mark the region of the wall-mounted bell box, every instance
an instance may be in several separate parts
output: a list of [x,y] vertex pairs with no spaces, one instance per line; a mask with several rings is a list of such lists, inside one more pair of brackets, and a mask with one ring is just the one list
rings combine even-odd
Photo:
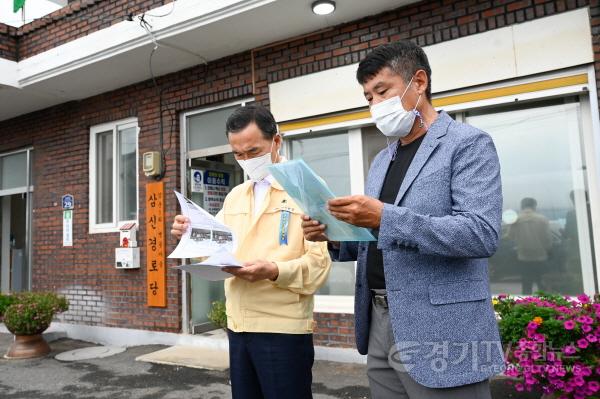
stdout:
[[140,248],[134,248],[131,247],[127,248],[115,248],[115,269],[136,269],[140,268]]
[[119,246],[123,248],[133,247],[137,247],[137,242],[136,237],[137,227],[135,222],[130,222],[132,223],[127,223],[120,227],[120,241]]
[[147,152],[143,154],[143,170],[146,176],[159,176],[162,171],[162,159],[159,151],[153,151],[151,152]]

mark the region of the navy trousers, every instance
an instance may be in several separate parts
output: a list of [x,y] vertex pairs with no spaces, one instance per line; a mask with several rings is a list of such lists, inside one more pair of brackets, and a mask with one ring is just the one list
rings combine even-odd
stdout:
[[312,398],[311,386],[312,382],[312,369],[314,358],[313,335],[309,334],[253,333],[244,332],[238,333],[228,330],[230,362],[230,375],[233,399],[308,399]]

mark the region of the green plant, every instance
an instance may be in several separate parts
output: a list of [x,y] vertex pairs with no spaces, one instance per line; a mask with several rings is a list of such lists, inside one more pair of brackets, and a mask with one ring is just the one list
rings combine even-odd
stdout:
[[579,295],[576,299],[542,293],[538,295],[516,299],[503,294],[493,299],[494,307],[500,318],[499,325],[502,340],[505,347],[507,368],[505,374],[518,380],[514,387],[519,391],[531,391],[534,387],[541,388],[545,394],[555,394],[561,399],[575,399],[596,398],[600,389],[600,297],[591,298],[586,295]]
[[12,303],[5,309],[3,320],[8,330],[16,335],[33,335],[42,333],[50,324],[55,314],[68,310],[68,301],[63,297],[59,296],[54,293],[34,292],[12,294]]
[[226,306],[224,301],[214,301],[211,305],[211,309],[207,315],[208,319],[214,324],[221,328],[226,329],[227,325]]
[[2,321],[3,317],[4,314],[6,310],[15,300],[14,296],[8,295],[4,295],[0,294],[0,321]]

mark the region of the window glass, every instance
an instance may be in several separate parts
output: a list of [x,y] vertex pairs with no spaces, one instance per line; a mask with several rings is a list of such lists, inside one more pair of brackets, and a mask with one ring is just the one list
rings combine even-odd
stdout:
[[96,224],[113,223],[113,131],[108,131],[96,134]]
[[187,118],[187,130],[188,150],[193,150],[204,149],[228,144],[225,125],[227,119],[231,114],[239,105],[231,107],[222,108],[193,115]]
[[[307,135],[291,139],[289,147],[291,160],[302,158],[319,176],[323,178],[333,192],[339,197],[351,194],[349,164],[348,133],[343,133],[320,136]],[[333,262],[329,278],[316,294],[320,295],[354,295],[355,269],[355,262]]]
[[136,143],[136,127],[130,127],[119,131],[119,149],[118,153],[119,159],[119,220],[135,220],[137,213],[137,171],[136,160],[137,156]]
[[0,159],[1,177],[1,182],[0,189],[4,190],[7,189],[11,189],[21,187],[25,187],[27,184],[27,152],[22,152],[4,156]]
[[582,270],[593,268],[592,259],[588,192],[585,177],[586,164],[582,154],[581,141],[580,104],[573,101],[565,101],[561,103],[546,103],[536,106],[513,108],[466,114],[466,122],[487,132],[492,136],[500,159],[504,201],[501,239],[498,251],[490,260],[490,278],[493,293],[530,294],[538,290],[564,294],[578,294],[583,291]]

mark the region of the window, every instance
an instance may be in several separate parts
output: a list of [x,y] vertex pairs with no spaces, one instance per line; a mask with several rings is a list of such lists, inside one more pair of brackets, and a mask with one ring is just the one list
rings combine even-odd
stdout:
[[[351,194],[350,164],[348,138],[348,133],[333,134],[317,136],[309,135],[301,135],[289,141],[288,152],[290,159],[297,159],[302,158],[317,174],[323,178],[336,196],[345,196]],[[328,281],[318,290],[317,295],[354,295],[355,275],[355,262],[333,262]]]
[[127,221],[137,221],[138,213],[138,168],[137,143],[138,129],[137,120],[131,119],[118,122],[91,127],[90,146],[90,233],[118,231],[119,225]]
[[27,165],[28,159],[28,153],[26,151],[16,153],[0,157],[0,190],[8,190],[21,188],[27,186],[27,173],[28,169]]
[[576,98],[543,102],[527,106],[507,107],[464,114],[466,122],[487,132],[492,136],[500,159],[504,201],[501,238],[498,251],[490,260],[490,280],[493,293],[530,294],[538,290],[569,295],[593,290],[593,281],[585,281],[584,276],[593,276],[592,237],[590,219],[590,207],[586,174],[586,164],[582,150],[583,136],[581,106]]

